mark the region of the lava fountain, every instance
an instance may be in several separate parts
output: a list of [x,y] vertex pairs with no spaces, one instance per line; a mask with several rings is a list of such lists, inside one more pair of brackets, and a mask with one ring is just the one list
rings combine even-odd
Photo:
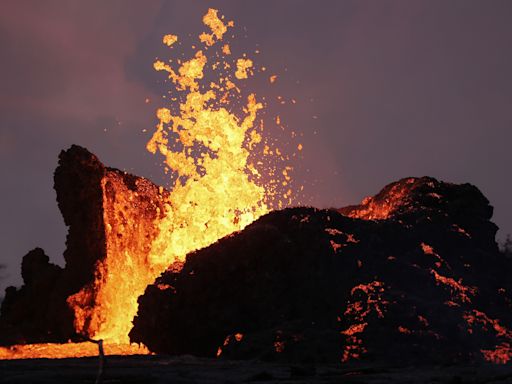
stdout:
[[[174,262],[182,261],[189,252],[204,247],[233,232],[241,229],[268,211],[266,188],[260,183],[261,175],[257,165],[249,161],[249,155],[262,141],[262,136],[255,124],[258,111],[264,107],[252,92],[248,95],[243,111],[245,115],[241,118],[229,110],[241,99],[242,90],[235,82],[247,78],[252,71],[252,61],[248,59],[236,59],[236,66],[230,61],[229,45],[225,44],[216,51],[232,22],[224,23],[215,10],[209,9],[202,22],[211,29],[211,33],[202,33],[199,37],[203,50],[197,50],[189,60],[179,60],[177,70],[169,63],[158,60],[154,63],[155,70],[164,72],[172,85],[170,104],[156,111],[159,122],[147,146],[148,152],[162,154],[167,171],[171,171],[175,181],[165,205],[165,216],[158,225],[160,231],[153,243],[146,265],[130,279],[125,278],[129,255],[120,255],[127,260],[120,263],[119,254],[112,255],[100,271],[96,279],[96,305],[92,308],[80,304],[88,302],[89,291],[85,289],[70,297],[68,301],[75,311],[76,328],[83,334],[117,343],[128,343],[128,333],[137,310],[137,298],[153,280]],[[162,42],[173,49],[179,38],[174,35],[165,35]],[[204,81],[207,69],[212,72],[217,81]]]
[[[137,218],[118,224],[116,228],[108,224],[104,231],[108,246],[105,259],[97,263],[93,282],[66,299],[75,316],[74,325],[77,333],[87,338],[105,340],[107,352],[110,348],[117,354],[149,353],[144,347],[130,345],[128,335],[138,308],[137,299],[154,280],[169,267],[178,268],[188,253],[207,246],[229,234],[242,229],[275,206],[280,208],[290,203],[292,192],[289,187],[291,167],[287,163],[289,159],[263,134],[264,124],[258,113],[265,107],[254,93],[245,91],[244,81],[265,68],[257,68],[247,56],[235,57],[226,38],[228,30],[235,25],[232,21],[226,22],[223,16],[219,17],[217,10],[209,9],[202,19],[209,30],[199,35],[198,45],[191,48],[195,51],[189,59],[155,60],[154,69],[164,74],[171,89],[163,98],[169,103],[157,109],[158,124],[147,145],[147,151],[163,156],[165,169],[172,179],[171,193],[160,188],[160,195],[164,202],[163,212],[156,217],[154,225],[159,231],[149,245],[146,238],[134,239],[140,246],[149,248],[149,252],[136,251],[129,252],[117,238],[125,231],[137,232]],[[49,356],[53,357],[82,356],[95,353],[76,342],[63,345],[18,346],[13,358]],[[181,43],[178,36],[169,34],[163,37],[163,43],[172,51],[179,49]],[[121,201],[118,206],[128,206],[131,201]]]

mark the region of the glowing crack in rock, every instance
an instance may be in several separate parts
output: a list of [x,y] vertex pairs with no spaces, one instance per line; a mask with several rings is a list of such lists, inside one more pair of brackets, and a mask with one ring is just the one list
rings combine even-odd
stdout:
[[450,277],[443,276],[433,269],[431,269],[431,273],[434,277],[437,284],[444,286],[451,290],[454,298],[462,303],[471,303],[471,297],[474,296],[477,291],[475,287],[463,285],[461,279],[458,281]]
[[[367,317],[372,313],[376,314],[379,318],[384,318],[385,311],[389,302],[383,299],[384,287],[384,283],[380,281],[373,281],[367,284],[359,284],[351,289],[351,294],[352,300],[349,301],[343,315],[344,318],[353,320],[353,323],[346,329],[339,332],[345,336],[345,343],[341,360],[343,362],[355,359],[360,359],[367,351],[363,344],[362,337],[365,330],[368,324]],[[341,321],[341,317],[337,320]]]
[[499,320],[491,318],[484,312],[473,309],[475,310],[465,312],[463,317],[466,322],[468,327],[467,331],[470,335],[474,332],[475,328],[479,328],[485,332],[489,331],[494,332],[497,337],[502,340],[500,343],[489,349],[481,349],[481,352],[485,360],[497,364],[506,364],[512,360],[512,331],[501,324]]

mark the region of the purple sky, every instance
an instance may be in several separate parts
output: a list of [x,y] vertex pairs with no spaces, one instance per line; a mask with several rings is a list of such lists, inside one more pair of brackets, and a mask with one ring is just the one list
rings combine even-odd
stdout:
[[144,151],[148,133],[155,124],[154,111],[158,103],[145,104],[144,99],[158,100],[162,92],[161,77],[151,69],[155,56],[168,57],[160,38],[167,33],[194,37],[204,30],[200,19],[209,7],[217,8],[240,27],[246,27],[247,37],[236,43],[250,53],[259,48],[258,62],[280,77],[268,98],[280,95],[298,100],[296,106],[284,106],[279,112],[287,126],[303,134],[303,159],[293,177],[304,182],[308,203],[319,207],[342,206],[360,201],[364,196],[373,194],[386,184],[402,177],[430,175],[451,182],[471,182],[479,187],[495,207],[494,221],[501,227],[500,238],[512,232],[512,180],[507,176],[512,158],[512,2],[504,0],[353,1],[144,1],[41,1],[3,0],[0,6],[0,113],[1,212],[0,237],[2,248],[0,288],[20,284],[20,258],[36,245],[44,248],[54,262],[62,264],[66,230],[56,204],[52,178],[59,151],[75,143],[89,148],[106,164],[164,183],[159,159]]

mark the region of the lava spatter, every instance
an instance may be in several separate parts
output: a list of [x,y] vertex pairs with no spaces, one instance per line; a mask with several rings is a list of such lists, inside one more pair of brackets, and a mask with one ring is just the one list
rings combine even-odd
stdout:
[[[217,10],[209,9],[202,21],[210,29],[199,36],[200,42],[190,58],[171,61],[155,60],[154,69],[165,74],[171,87],[169,103],[158,108],[156,112],[158,123],[147,145],[147,151],[162,156],[166,168],[173,177],[171,192],[165,202],[165,211],[158,223],[159,233],[152,242],[150,253],[142,268],[128,278],[129,282],[121,284],[116,276],[123,276],[123,263],[112,262],[119,254],[110,255],[111,260],[99,265],[96,281],[96,306],[75,305],[76,325],[89,336],[119,343],[128,343],[128,333],[137,310],[137,299],[149,284],[172,263],[183,260],[188,253],[206,246],[231,233],[239,230],[270,210],[269,202],[278,191],[270,186],[289,181],[290,166],[282,173],[265,167],[280,151],[263,151],[271,145],[264,140],[262,124],[257,124],[258,114],[265,106],[253,92],[245,92],[242,82],[254,73],[251,59],[235,57],[223,39],[233,22],[224,22],[224,17],[219,15]],[[180,37],[170,34],[163,36],[163,43],[175,52]],[[81,291],[67,301],[72,305],[88,301],[87,292]],[[289,199],[291,192],[283,193],[283,199]],[[287,204],[280,201],[279,208]]]

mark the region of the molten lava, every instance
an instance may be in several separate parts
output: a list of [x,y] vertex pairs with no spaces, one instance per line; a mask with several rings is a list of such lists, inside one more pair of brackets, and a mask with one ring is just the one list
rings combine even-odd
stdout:
[[[37,344],[15,345],[11,347],[0,347],[0,359],[6,360],[23,359],[52,358],[89,357],[98,355],[98,346],[94,343],[88,342],[72,343],[59,344],[51,343]],[[147,354],[150,352],[143,345],[131,344],[121,344],[109,343],[105,345],[104,355],[124,355]]]
[[[284,159],[280,151],[262,137],[263,120],[258,120],[258,113],[264,106],[254,93],[245,92],[242,82],[256,72],[253,61],[244,55],[234,58],[228,43],[221,44],[226,33],[234,24],[218,16],[218,11],[210,8],[202,20],[211,31],[202,33],[198,38],[203,49],[197,49],[189,60],[164,61],[158,60],[154,63],[155,70],[165,72],[172,85],[170,103],[155,111],[159,122],[147,146],[148,152],[162,154],[166,172],[171,171],[173,185],[171,194],[160,188],[158,201],[147,201],[137,192],[116,181],[116,176],[105,178],[101,185],[104,198],[103,217],[107,247],[105,259],[97,263],[93,282],[68,298],[67,302],[74,312],[76,333],[86,337],[105,340],[107,352],[119,354],[148,353],[145,347],[130,345],[128,335],[138,308],[137,299],[154,280],[171,265],[183,260],[188,253],[209,245],[221,238],[243,228],[268,211],[271,204],[281,207],[289,203],[291,191],[282,194],[282,201],[276,194],[279,187],[287,185],[290,179],[288,165],[282,172],[275,168],[275,158]],[[71,343],[59,345],[46,344],[21,346],[0,350],[0,358],[55,357],[84,356],[96,354],[94,345],[87,343]],[[181,44],[178,36],[169,34],[163,37],[163,44],[173,50]],[[149,227],[158,229],[150,232]],[[263,160],[273,158],[273,162]]]
[[[224,23],[211,8],[202,20],[211,30],[211,34],[203,33],[199,40],[205,44],[204,50],[198,50],[190,60],[181,61],[177,69],[158,59],[154,64],[155,70],[166,72],[173,85],[177,101],[158,109],[156,113],[159,123],[147,146],[148,151],[163,154],[165,164],[174,174],[175,182],[171,193],[166,200],[164,216],[158,224],[159,233],[153,241],[150,252],[145,265],[139,266],[130,275],[130,285],[125,282],[126,265],[132,265],[129,255],[123,255],[123,249],[116,249],[105,268],[108,272],[107,279],[101,271],[96,282],[98,288],[97,305],[92,309],[94,321],[88,323],[87,333],[93,337],[120,343],[128,343],[128,333],[132,326],[132,320],[137,311],[137,299],[144,291],[147,285],[176,261],[182,261],[189,252],[202,248],[233,232],[243,228],[269,210],[266,201],[266,188],[260,183],[261,177],[256,165],[249,161],[250,150],[262,141],[262,136],[254,126],[258,111],[264,107],[253,93],[249,94],[243,111],[246,115],[240,118],[230,111],[241,91],[231,73],[223,74],[224,68],[234,68],[231,62],[213,49],[233,22]],[[248,59],[237,59],[236,79],[246,79],[253,62]],[[163,37],[163,43],[172,48],[179,37],[170,34]],[[206,70],[211,70],[217,80],[202,84]],[[84,317],[77,309],[76,315],[78,327]],[[70,300],[70,304],[80,296],[81,292]]]

